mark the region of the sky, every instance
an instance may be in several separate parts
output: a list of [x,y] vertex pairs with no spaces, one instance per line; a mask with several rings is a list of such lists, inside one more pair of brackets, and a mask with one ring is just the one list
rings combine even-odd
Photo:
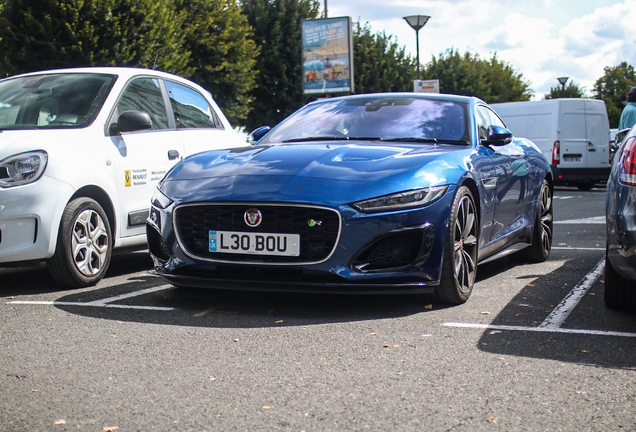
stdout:
[[[369,24],[372,33],[384,33],[400,46],[405,47],[406,53],[416,59],[416,33],[402,17],[412,15],[427,15],[431,17],[419,32],[420,62],[424,65],[450,49],[479,55],[483,59],[489,59],[496,55],[499,60],[507,64],[527,82],[534,93],[534,99],[540,100],[555,86],[560,86],[557,77],[569,77],[569,81],[580,87],[591,97],[595,81],[604,75],[604,68],[616,66],[624,61],[636,67],[636,0],[326,0],[327,14],[329,18],[350,16],[354,23]],[[319,0],[324,12],[325,0]]]

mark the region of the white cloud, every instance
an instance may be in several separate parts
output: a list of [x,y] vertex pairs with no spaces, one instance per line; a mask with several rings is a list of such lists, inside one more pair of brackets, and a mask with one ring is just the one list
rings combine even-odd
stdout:
[[431,19],[419,33],[421,63],[427,63],[431,58],[452,49],[456,49],[461,53],[468,51],[489,59],[496,51],[498,59],[507,63],[529,81],[539,100],[557,83],[556,77],[567,76],[590,93],[596,80],[602,76],[604,67],[618,65],[622,60],[636,66],[636,0],[491,0],[423,0],[330,0],[329,17],[350,16],[355,21],[369,24],[373,32],[385,31],[387,35],[393,35],[398,44],[404,46],[407,52],[415,58],[415,33],[401,17],[416,14],[430,15]]

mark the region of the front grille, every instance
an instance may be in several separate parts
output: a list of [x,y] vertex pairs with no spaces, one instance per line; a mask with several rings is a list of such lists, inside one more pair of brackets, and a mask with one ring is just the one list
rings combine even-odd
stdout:
[[[221,260],[230,262],[295,263],[319,262],[325,260],[332,252],[338,239],[340,228],[340,217],[336,211],[324,208],[290,205],[252,205],[198,204],[179,207],[175,210],[175,226],[181,247],[188,253],[196,258]],[[209,252],[209,230],[224,231],[234,231],[258,233],[274,233],[298,234],[300,238],[300,255],[292,257]],[[251,208],[258,208],[262,215],[262,223],[257,227],[248,227],[244,221],[244,213]]]

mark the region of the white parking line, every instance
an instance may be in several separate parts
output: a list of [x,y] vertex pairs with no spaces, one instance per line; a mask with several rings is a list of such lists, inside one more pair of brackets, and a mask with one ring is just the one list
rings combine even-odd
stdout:
[[606,216],[599,216],[595,217],[583,218],[576,219],[564,220],[554,221],[553,224],[602,224],[602,225],[606,224]]
[[571,334],[583,334],[628,337],[636,337],[636,333],[619,332],[595,330],[577,329],[565,329],[561,327],[569,315],[591,287],[598,279],[603,272],[605,265],[605,258],[603,258],[570,292],[553,310],[543,322],[537,327],[516,326],[468,323],[456,323],[448,322],[441,325],[448,327],[500,330],[535,332],[562,333]]
[[547,318],[541,323],[539,327],[546,328],[559,328],[565,321],[569,315],[591,287],[597,280],[604,270],[605,264],[605,258],[602,258],[593,270],[587,274],[553,310]]
[[90,302],[71,302],[49,301],[11,301],[7,304],[31,304],[63,306],[101,307],[110,308],[128,309],[147,310],[168,311],[175,310],[171,307],[134,306],[126,305],[109,304],[121,300],[143,295],[154,292],[172,288],[172,285],[167,284],[163,285],[108,298],[97,300]]
[[486,330],[490,329],[495,330],[504,330],[517,331],[532,332],[555,333],[580,334],[629,337],[636,337],[636,333],[619,332],[595,330],[575,329],[554,328],[540,327],[509,326],[505,325],[474,324],[468,323],[456,323],[448,322],[441,325],[448,327],[471,328]]
[[597,247],[574,247],[566,246],[564,247],[554,246],[550,249],[555,250],[571,250],[576,251],[580,250],[595,251],[605,251],[605,248]]

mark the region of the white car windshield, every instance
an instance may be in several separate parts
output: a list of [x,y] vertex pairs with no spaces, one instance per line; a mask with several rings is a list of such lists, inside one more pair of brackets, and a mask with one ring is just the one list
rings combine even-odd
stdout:
[[11,78],[0,81],[0,129],[66,128],[87,126],[94,120],[116,78],[114,75],[101,74],[67,73],[65,74],[48,74]]

